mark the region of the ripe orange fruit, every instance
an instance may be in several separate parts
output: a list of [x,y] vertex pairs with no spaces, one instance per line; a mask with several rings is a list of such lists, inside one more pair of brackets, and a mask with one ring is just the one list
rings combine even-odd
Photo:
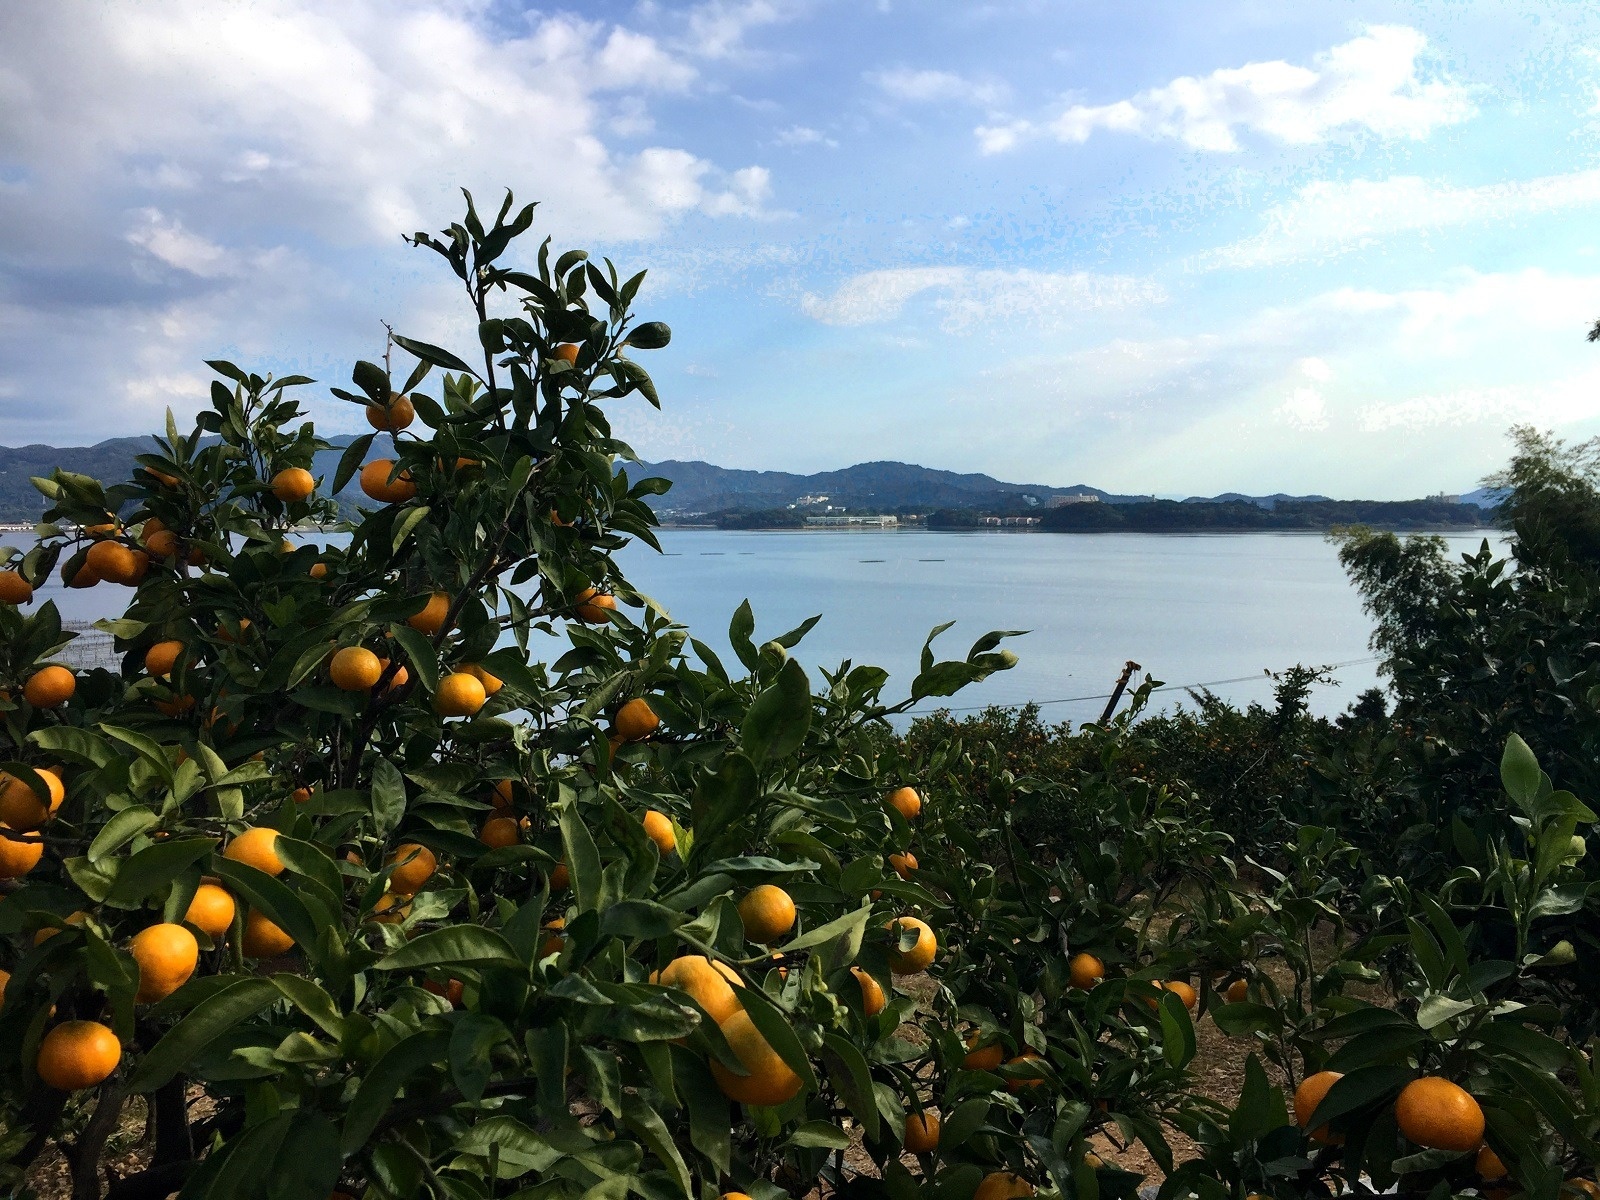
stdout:
[[[1331,1088],[1343,1076],[1340,1072],[1321,1071],[1305,1078],[1295,1092],[1293,1104],[1296,1123],[1305,1130],[1315,1111]],[[1329,1144],[1338,1144],[1343,1141],[1343,1135],[1330,1133],[1325,1124],[1309,1131],[1313,1140]]]
[[179,485],[180,481],[177,477],[148,466],[144,466],[140,468],[156,482],[167,488],[173,488]]
[[1088,953],[1078,953],[1069,960],[1069,977],[1072,986],[1086,990],[1091,989],[1105,977],[1105,966],[1102,960]]
[[311,788],[303,786],[293,789],[291,796],[294,803],[299,804],[308,803],[311,798],[313,793]]
[[493,675],[478,664],[462,664],[460,670],[477,678],[484,687],[487,696],[493,697],[504,685],[503,680]]
[[90,546],[86,556],[85,565],[102,579],[119,584],[130,584],[138,573],[138,563],[132,549],[119,542],[107,540],[97,542]]
[[147,650],[144,661],[147,672],[154,677],[167,678],[186,647],[180,640],[163,640],[153,645]]
[[225,858],[251,866],[273,876],[281,874],[286,868],[275,852],[275,843],[280,833],[273,828],[258,827],[247,829],[233,838],[222,852]]
[[1194,1009],[1197,1003],[1198,997],[1196,991],[1189,983],[1182,981],[1170,981],[1163,984],[1163,988],[1177,995],[1187,1009]]
[[97,1022],[76,1020],[61,1023],[50,1030],[41,1041],[35,1063],[38,1076],[46,1085],[61,1091],[75,1091],[95,1086],[111,1075],[121,1060],[122,1044],[108,1027]]
[[0,968],[0,1008],[3,1008],[6,986],[9,982],[10,977],[10,973]]
[[433,705],[436,712],[443,717],[461,717],[475,715],[486,703],[487,695],[483,685],[475,676],[457,670],[446,675],[440,680],[433,699]]
[[742,1007],[719,963],[715,963],[700,955],[686,955],[673,959],[652,981],[687,992],[719,1026]]
[[549,885],[552,892],[562,891],[568,888],[570,884],[570,870],[564,862],[555,864],[549,874]]
[[424,981],[422,985],[424,991],[446,998],[453,1007],[460,1007],[464,994],[464,986],[461,980],[451,977],[442,985],[431,980]]
[[643,698],[634,698],[623,704],[617,712],[614,723],[615,732],[625,741],[633,742],[642,740],[650,736],[660,725],[659,719],[648,703]]
[[201,882],[185,913],[184,922],[195,926],[214,940],[222,938],[231,927],[236,911],[235,901],[231,894],[218,884],[207,882]]
[[194,935],[180,924],[160,923],[142,930],[131,939],[130,951],[138,967],[139,979],[136,1002],[151,1003],[168,997],[192,976],[198,963],[199,947]]
[[903,786],[889,793],[885,802],[897,811],[908,822],[917,819],[922,807],[921,797],[915,789],[908,786]]
[[1600,1200],[1600,1184],[1592,1180],[1581,1178],[1574,1178],[1566,1181],[1565,1187],[1581,1193],[1592,1200]]
[[415,412],[413,403],[407,396],[397,393],[390,393],[387,405],[367,404],[365,411],[366,419],[373,428],[380,431],[397,432],[402,431],[413,423]]
[[548,932],[541,942],[539,953],[540,958],[546,957],[560,953],[564,947],[565,939],[564,927],[565,923],[564,918],[557,917],[544,923],[542,928]]
[[295,945],[293,938],[258,911],[252,909],[246,915],[241,949],[245,957],[262,958],[275,957],[285,953]]
[[850,972],[857,982],[861,991],[864,1014],[870,1018],[883,1011],[886,1006],[886,993],[881,984],[873,977],[861,968],[852,966]]
[[1249,991],[1249,985],[1247,980],[1241,979],[1229,984],[1225,992],[1225,998],[1230,1003],[1239,1003],[1248,999]]
[[914,854],[908,851],[901,853],[893,853],[888,856],[888,863],[902,880],[908,879],[913,872],[918,869],[919,864]]
[[195,706],[197,700],[190,694],[180,694],[168,700],[152,700],[152,706],[169,717],[175,717]]
[[321,562],[316,562],[310,567],[308,574],[310,578],[320,580],[326,578],[328,571],[328,564]]
[[[896,974],[907,975],[924,971],[933,961],[937,951],[937,941],[930,927],[919,919],[911,917],[899,917],[889,922],[886,926],[896,940],[889,952],[890,969]],[[899,950],[898,939],[903,927],[916,931],[916,943],[908,950]]]
[[1441,1077],[1425,1076],[1406,1085],[1396,1100],[1395,1113],[1400,1130],[1410,1141],[1424,1148],[1464,1152],[1476,1149],[1483,1140],[1485,1120],[1481,1107],[1469,1093],[1455,1083]]
[[344,647],[333,655],[329,666],[330,679],[338,689],[348,691],[368,691],[377,683],[384,668],[376,653],[361,647]]
[[[32,870],[42,858],[43,840],[36,835],[21,841],[7,836],[0,836],[0,879],[19,878]],[[0,823],[0,831],[9,828]]]
[[290,467],[276,473],[273,477],[270,484],[272,492],[277,499],[286,504],[303,501],[315,491],[315,481],[310,471],[300,467]]
[[509,779],[504,779],[495,782],[492,789],[490,800],[494,808],[511,808],[514,803],[514,788],[513,781]]
[[519,829],[516,821],[509,817],[491,817],[483,825],[478,836],[481,842],[493,849],[516,844],[520,839]]
[[571,364],[576,364],[580,348],[579,344],[573,343],[555,345],[552,351],[552,358]]
[[251,622],[249,618],[241,617],[236,622],[238,632],[236,637],[233,629],[224,622],[219,622],[216,632],[217,639],[224,643],[233,644],[244,638],[250,628]]
[[[1016,1092],[1029,1088],[1040,1086],[1045,1080],[1039,1075],[1029,1075],[1021,1077],[1009,1079],[1006,1085],[1009,1091]],[[1009,1060],[1005,1065],[1012,1066],[1034,1062],[1044,1062],[1042,1056],[1031,1049],[1024,1049],[1021,1053]]]
[[1495,1152],[1488,1146],[1484,1145],[1479,1150],[1475,1159],[1474,1168],[1479,1177],[1490,1182],[1504,1178],[1508,1172],[1503,1162]]
[[42,668],[29,677],[22,692],[27,701],[36,708],[53,708],[65,703],[73,696],[76,686],[75,674],[66,667],[52,664]]
[[403,922],[411,913],[411,904],[408,897],[391,892],[385,892],[374,905],[371,920],[379,923],[396,924]]
[[968,1051],[963,1060],[963,1065],[966,1069],[991,1071],[999,1067],[1004,1059],[1004,1049],[998,1041],[979,1046],[980,1035],[978,1031],[972,1031],[965,1040]]
[[576,597],[574,603],[574,613],[581,622],[598,624],[608,621],[608,614],[616,610],[616,600],[613,595],[602,593],[591,587],[583,590]]
[[405,619],[407,625],[430,637],[438,633],[443,626],[450,607],[450,598],[444,593],[435,591],[431,594],[425,607],[419,612]]
[[911,1153],[920,1154],[932,1152],[938,1145],[940,1132],[940,1118],[932,1112],[919,1113],[906,1116],[903,1143],[905,1149]]
[[[37,930],[33,938],[33,944],[38,947],[50,938],[63,931],[62,926],[47,925]],[[63,919],[65,926],[82,926],[89,918],[89,913],[79,910],[71,913]]]
[[663,856],[672,853],[676,850],[676,833],[669,818],[658,810],[650,809],[642,816],[642,822],[645,832],[656,845]]
[[32,600],[35,589],[16,570],[0,570],[0,602],[16,605],[26,604]]
[[64,801],[64,788],[57,771],[49,768],[39,768],[36,772],[46,785],[46,795],[41,797],[20,779],[9,775],[0,774],[0,823],[20,832],[30,832],[37,829],[53,817]]
[[1035,1194],[1034,1187],[1020,1176],[1007,1172],[996,1172],[985,1176],[973,1194],[973,1200],[1022,1200]]
[[738,911],[748,940],[764,944],[771,943],[794,927],[796,916],[796,907],[791,897],[782,888],[769,884],[762,884],[753,889],[738,902]]
[[383,503],[403,502],[414,497],[417,489],[408,471],[402,471],[391,480],[395,467],[394,461],[389,459],[376,459],[364,466],[360,474],[360,488],[368,497]]
[[164,529],[150,530],[150,523],[146,522],[143,540],[150,553],[159,558],[174,558],[179,552],[179,542],[176,534]]
[[747,1013],[740,1008],[718,1025],[723,1035],[747,1074],[743,1076],[736,1075],[714,1058],[710,1060],[710,1069],[720,1089],[731,1099],[750,1105],[777,1105],[786,1102],[798,1093],[802,1085],[801,1079],[783,1060],[760,1033]]
[[387,862],[395,867],[390,876],[390,888],[400,894],[411,895],[421,890],[433,876],[437,868],[437,858],[430,849],[415,843],[403,843],[397,847]]

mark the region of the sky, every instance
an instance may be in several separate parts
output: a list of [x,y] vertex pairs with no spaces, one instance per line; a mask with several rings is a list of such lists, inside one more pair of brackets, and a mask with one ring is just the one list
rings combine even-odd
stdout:
[[474,338],[455,280],[399,236],[457,220],[464,186],[491,210],[506,190],[539,203],[529,255],[544,235],[649,274],[637,309],[673,326],[673,345],[645,356],[664,400],[659,414],[635,396],[611,407],[613,425],[643,459],[700,459],[730,467],[814,472],[884,458],[1026,482],[1172,494],[1293,492],[1384,499],[1468,490],[1506,458],[1508,427],[1527,421],[1576,439],[1600,434],[1600,349],[1584,339],[1600,312],[1600,7],[1583,3],[1138,0],[715,0],[536,7],[507,0],[21,0],[0,6],[0,444],[83,444],[160,428],[169,405],[184,420],[206,402],[209,357],[319,380],[301,396],[326,435],[364,429],[360,412],[330,395],[356,359],[381,357],[385,329],[464,348]]

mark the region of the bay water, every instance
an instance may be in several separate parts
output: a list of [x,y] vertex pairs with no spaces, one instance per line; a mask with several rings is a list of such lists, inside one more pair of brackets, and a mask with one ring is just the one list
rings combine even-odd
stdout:
[[[819,615],[819,623],[793,652],[820,686],[819,665],[834,669],[844,660],[881,666],[892,674],[885,696],[894,701],[907,695],[924,640],[933,626],[956,623],[933,644],[937,658],[962,658],[974,640],[990,630],[1026,630],[1003,644],[1019,655],[1018,665],[945,700],[924,700],[917,712],[1039,702],[1047,720],[1080,722],[1097,718],[1126,660],[1141,664],[1134,685],[1149,675],[1169,685],[1156,694],[1156,708],[1188,702],[1186,687],[1203,685],[1236,704],[1271,703],[1272,682],[1266,673],[1298,664],[1333,667],[1333,684],[1313,688],[1311,710],[1329,716],[1347,707],[1361,691],[1380,682],[1369,642],[1373,624],[1338,562],[1336,548],[1321,535],[1292,533],[1059,535],[1025,531],[739,531],[667,529],[660,532],[663,555],[635,542],[618,559],[625,576],[737,670],[726,632],[733,612],[748,598],[755,613],[757,644]],[[86,622],[110,615],[127,592],[107,587],[69,592],[54,577],[39,595],[55,601],[67,621]],[[1449,534],[1452,552],[1475,551],[1485,537],[1503,553],[1503,533]],[[563,641],[534,639],[535,654],[559,656]],[[12,545],[32,542],[25,534],[4,537]]]

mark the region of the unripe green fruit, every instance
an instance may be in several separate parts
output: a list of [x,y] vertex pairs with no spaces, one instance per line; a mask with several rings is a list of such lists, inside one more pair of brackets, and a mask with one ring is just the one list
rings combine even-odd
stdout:
[[1586,854],[1586,840],[1582,836],[1572,835],[1570,839],[1569,848],[1567,859],[1574,862],[1582,859]]

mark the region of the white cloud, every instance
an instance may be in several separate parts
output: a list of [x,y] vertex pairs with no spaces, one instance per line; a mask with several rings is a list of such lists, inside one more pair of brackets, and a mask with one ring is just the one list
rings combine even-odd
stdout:
[[801,311],[826,324],[842,326],[868,325],[895,319],[912,299],[925,293],[937,293],[936,308],[942,315],[941,327],[953,333],[993,321],[1021,319],[1035,324],[1051,322],[1065,315],[1095,309],[1159,303],[1166,293],[1155,283],[1129,276],[1042,272],[1030,270],[984,270],[961,267],[914,267],[874,270],[849,278],[827,297],[807,293],[800,298]]
[[779,132],[775,140],[777,145],[794,147],[810,145],[819,145],[832,149],[837,148],[839,144],[837,140],[816,129],[801,125],[795,125]]
[[125,235],[128,242],[139,247],[164,264],[203,279],[211,279],[236,273],[239,265],[231,260],[225,248],[184,228],[181,222],[167,218],[157,208],[146,208],[139,215],[139,223]]
[[1277,60],[1218,70],[1206,76],[1185,76],[1127,99],[1100,105],[1075,104],[1043,124],[1017,120],[979,128],[975,133],[985,154],[1006,151],[1027,138],[1047,135],[1065,143],[1083,143],[1097,130],[1137,134],[1151,139],[1177,139],[1197,150],[1223,152],[1240,150],[1239,130],[1286,144],[1314,144],[1341,133],[1364,131],[1382,138],[1424,138],[1436,128],[1464,121],[1475,113],[1467,89],[1442,77],[1424,77],[1418,66],[1428,42],[1418,30],[1402,26],[1372,26],[1359,36],[1316,55],[1310,67]]
[[1261,232],[1205,255],[1200,260],[1207,266],[1250,267],[1329,258],[1406,233],[1427,233],[1488,220],[1501,222],[1600,204],[1600,168],[1469,188],[1433,182],[1414,176],[1396,176],[1381,180],[1315,181],[1302,187],[1292,200],[1267,211]]
[[[565,231],[610,238],[649,236],[662,229],[664,212],[648,203],[650,158],[613,155],[602,138],[611,105],[628,133],[648,130],[643,96],[688,88],[698,76],[695,68],[647,34],[563,15],[543,17],[512,37],[479,23],[477,5],[357,0],[329,7],[306,0],[275,0],[246,6],[160,0],[130,8],[64,0],[17,10],[0,53],[7,102],[0,106],[0,147],[39,176],[38,192],[81,198],[114,189],[141,169],[149,183],[209,192],[207,209],[233,222],[257,217],[384,241],[454,209],[449,193],[464,183],[489,195],[507,183],[546,202],[543,218]],[[715,164],[697,159],[708,181],[722,173]],[[706,211],[744,212],[713,201]],[[708,199],[726,189],[706,186]]]
[[794,14],[794,3],[776,0],[708,0],[690,10],[687,25],[687,44],[693,53],[709,59],[723,59],[739,57],[746,53],[745,38],[750,30],[790,19]]
[[1011,91],[1004,83],[969,79],[954,73],[937,70],[900,67],[868,73],[866,77],[887,95],[896,100],[926,103],[957,102],[992,108],[1005,102]]

